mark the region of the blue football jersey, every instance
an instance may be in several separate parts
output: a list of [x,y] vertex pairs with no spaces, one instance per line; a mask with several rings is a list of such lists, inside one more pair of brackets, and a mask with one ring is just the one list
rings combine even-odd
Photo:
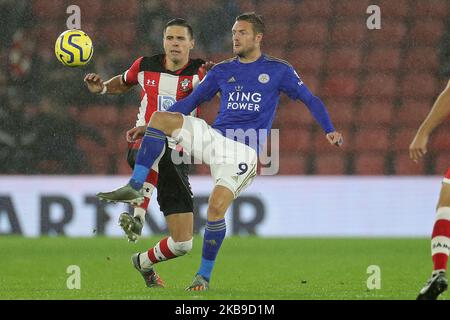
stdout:
[[[282,91],[292,99],[304,102],[326,133],[335,131],[325,107],[319,98],[315,97],[309,90],[289,63],[263,54],[259,59],[251,63],[241,63],[237,57],[219,63],[214,66],[194,91],[188,97],[175,103],[168,111],[179,112],[187,115],[197,106],[203,102],[210,100],[220,91],[220,110],[212,126],[226,136],[230,136],[230,132],[238,130],[246,131],[251,130],[268,133],[271,128]],[[265,134],[259,135],[256,145],[251,145],[246,139],[244,142],[259,151],[261,146],[265,141]]]

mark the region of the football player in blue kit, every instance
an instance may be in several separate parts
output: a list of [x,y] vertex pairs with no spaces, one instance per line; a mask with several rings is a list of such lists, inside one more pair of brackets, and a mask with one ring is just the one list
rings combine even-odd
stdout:
[[[141,190],[150,169],[155,162],[159,161],[165,149],[166,136],[174,138],[186,152],[208,164],[214,181],[214,186],[208,202],[207,219],[203,242],[201,264],[192,284],[185,290],[194,291],[208,290],[212,271],[218,252],[226,233],[225,214],[232,201],[251,183],[257,172],[258,154],[267,137],[273,121],[281,92],[286,93],[291,99],[302,101],[323,129],[327,140],[333,145],[341,146],[343,139],[341,134],[335,130],[324,105],[320,99],[312,94],[289,63],[262,53],[261,46],[265,27],[261,17],[253,12],[238,15],[232,29],[233,49],[235,57],[216,64],[192,93],[184,99],[177,102],[166,112],[154,112],[147,127],[141,127],[140,134],[144,136],[136,161],[132,177],[127,185],[111,192],[98,193],[96,197],[107,201],[131,203],[140,203],[143,198]],[[220,92],[220,109],[213,125],[209,126],[204,120],[188,116],[195,107],[212,98]],[[256,139],[244,139],[253,133],[257,133]],[[242,132],[247,135],[243,139],[236,139]]]

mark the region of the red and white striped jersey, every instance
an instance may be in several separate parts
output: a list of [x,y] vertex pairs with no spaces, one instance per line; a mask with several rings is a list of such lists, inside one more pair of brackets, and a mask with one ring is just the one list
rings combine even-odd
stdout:
[[[122,74],[122,79],[124,83],[134,85],[138,84],[142,87],[141,96],[141,101],[136,126],[142,126],[148,123],[153,112],[157,111],[165,111],[177,101],[188,96],[203,78],[205,74],[205,70],[201,67],[204,61],[200,59],[190,59],[188,63],[178,71],[174,72],[165,69],[165,54],[159,54],[149,57],[141,57],[136,60],[129,69]],[[192,115],[196,116],[196,110]]]

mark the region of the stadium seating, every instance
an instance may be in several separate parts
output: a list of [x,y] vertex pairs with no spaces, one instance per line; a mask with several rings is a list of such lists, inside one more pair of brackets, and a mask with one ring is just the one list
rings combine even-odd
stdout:
[[362,152],[357,152],[359,153],[355,156],[354,165],[354,173],[358,175],[381,175],[385,174],[385,166],[386,158],[384,154],[370,152],[366,153]]
[[139,111],[139,106],[135,106],[131,105],[123,108],[119,111],[119,116],[117,120],[117,124],[119,128],[123,130],[127,130],[135,126],[137,119],[137,115]]
[[300,155],[301,154],[291,154],[287,155],[283,155],[280,159],[279,168],[278,174],[283,175],[288,175],[297,174],[302,175],[307,173],[307,162],[305,157]]
[[356,110],[352,103],[354,103],[352,99],[338,99],[340,100],[332,99],[328,99],[323,101],[327,107],[330,116],[333,120],[334,125],[339,129],[348,128],[354,123]]
[[438,93],[437,82],[436,76],[430,72],[421,72],[413,71],[408,73],[403,77],[401,85],[401,94],[403,98],[418,98],[418,99],[430,97],[434,97],[435,94]]
[[116,106],[110,105],[100,105],[96,106],[91,106],[81,111],[80,118],[82,122],[88,124],[92,126],[109,127],[113,128],[116,126],[119,119],[119,111]]
[[348,19],[344,20],[338,20],[331,30],[331,39],[332,43],[344,46],[360,46],[363,41],[365,41],[367,34],[368,30],[365,24],[360,21],[362,19]]
[[325,79],[322,91],[321,96],[327,97],[342,98],[350,98],[355,96],[357,92],[358,88],[358,83],[357,79],[354,74],[341,73],[343,74],[331,74]]
[[302,18],[298,23],[291,27],[291,33],[298,35],[295,39],[291,44],[292,47],[303,46],[321,46],[325,45],[329,36],[328,29],[328,19],[306,19]]
[[400,66],[401,60],[401,52],[400,48],[386,47],[375,47],[369,50],[366,63],[363,65],[369,73],[380,72],[385,72],[389,73],[392,72],[396,72]]
[[411,2],[411,1],[407,0],[398,0],[394,1],[386,0],[382,0],[377,2],[376,4],[380,7],[382,16],[397,19],[405,18],[410,12],[409,6]]
[[281,102],[277,110],[276,117],[273,123],[273,128],[286,128],[304,126],[310,126],[314,121],[311,115],[307,109],[300,103],[296,101],[290,101],[286,102]]
[[290,153],[299,151],[303,153],[310,151],[311,145],[311,140],[312,142],[311,135],[309,129],[299,128],[282,128],[279,134],[280,138],[279,143],[281,153]]
[[401,48],[401,44],[403,40],[406,36],[407,30],[407,25],[403,20],[398,20],[383,16],[382,21],[382,28],[379,30],[370,30],[368,33],[368,37],[369,43],[373,44],[375,48],[382,46],[391,46],[394,48]]
[[430,71],[434,73],[438,68],[439,63],[438,58],[438,54],[437,49],[425,46],[420,47],[415,47],[408,50],[406,54],[405,63],[404,67],[408,70],[426,71]]
[[286,21],[282,21],[280,22],[269,24],[270,30],[264,37],[264,45],[268,47],[283,48],[287,45],[289,40],[291,36],[290,27],[289,23]]
[[391,100],[368,100],[364,99],[361,105],[359,110],[355,116],[355,122],[360,126],[366,127],[373,126],[383,126],[388,127],[392,122],[394,112],[393,101]]
[[396,152],[405,153],[408,151],[409,145],[412,141],[416,133],[417,129],[416,127],[400,127],[393,135],[391,142],[392,149],[396,151]]
[[437,154],[434,164],[434,173],[439,176],[444,176],[449,168],[450,168],[449,161],[448,152],[448,148],[445,152]]
[[427,17],[439,19],[442,19],[447,17],[449,10],[449,4],[447,0],[429,0],[425,1],[412,1],[412,10],[410,10],[411,16],[421,18]]
[[32,0],[32,6],[33,14],[39,19],[44,19],[42,20],[51,19],[56,19],[64,17],[66,14],[66,10],[67,6],[66,6],[64,1],[56,0]]
[[135,43],[136,29],[133,20],[123,20],[120,24],[115,21],[105,22],[102,26],[102,30],[105,30],[102,34],[103,37],[100,39],[104,44],[109,46],[113,48],[128,48]]
[[334,1],[334,12],[337,17],[344,17],[348,18],[357,17],[363,17],[366,15],[366,11],[367,7],[371,4],[368,0],[348,0],[344,1]]
[[125,1],[119,0],[108,0],[105,4],[103,8],[105,17],[112,18],[116,21],[119,20],[130,20],[136,17],[139,9],[138,8],[139,5],[138,0],[129,0]]
[[450,133],[450,129],[448,125],[443,125],[431,136],[429,149],[430,148],[434,152],[448,152],[449,149],[450,151],[450,141],[449,137]]
[[328,52],[328,56],[326,66],[331,72],[348,72],[355,71],[359,69],[361,65],[362,59],[361,51],[357,48],[342,47],[340,48],[336,48],[332,49]]
[[367,78],[363,81],[361,91],[361,95],[366,98],[380,98],[393,99],[397,93],[398,86],[396,77],[394,75],[385,73],[372,73],[367,76]]
[[403,99],[401,108],[397,109],[395,112],[394,120],[392,125],[397,128],[406,127],[412,127],[417,128],[424,119],[430,110],[431,109],[432,101],[431,99]]
[[332,4],[332,0],[302,0],[298,5],[296,10],[298,13],[297,18],[301,19],[305,17],[318,17],[328,19],[333,15]]
[[253,12],[257,10],[256,4],[252,1],[251,0],[249,1],[242,1],[238,3],[241,12]]
[[[444,154],[450,147],[445,139],[448,135],[445,128],[438,130],[430,142],[430,150],[435,149],[433,160],[415,164],[408,159],[407,150],[413,136],[445,84],[440,74],[439,48],[442,44],[447,18],[450,13],[450,3],[446,0],[411,1],[407,0],[381,0],[375,3],[382,9],[382,29],[368,30],[365,24],[367,7],[373,3],[368,0],[348,0],[344,1],[326,0],[283,0],[275,4],[268,0],[235,0],[240,12],[256,10],[265,16],[267,30],[263,42],[263,51],[291,63],[309,88],[323,100],[337,129],[343,132],[346,143],[343,151],[331,148],[306,107],[301,102],[288,100],[283,94],[274,122],[274,128],[281,128],[280,174],[380,174],[393,173],[402,175],[443,174],[448,164]],[[124,158],[127,148],[124,138],[125,131],[135,125],[139,104],[138,94],[134,92],[136,104],[100,105],[96,102],[73,113],[82,123],[93,126],[117,142],[105,147],[81,137],[79,145],[86,153],[94,173],[113,173],[128,174],[130,170]],[[75,3],[82,9],[82,29],[90,35],[97,47],[112,48],[130,53],[130,48],[137,48],[138,36],[136,26],[140,12],[141,1],[94,1],[80,0]],[[32,9],[39,25],[37,37],[41,44],[36,50],[40,56],[48,56],[57,35],[63,30],[50,20],[63,21],[65,17],[66,1],[37,0],[32,2]],[[173,0],[163,2],[170,16],[179,16],[189,11],[188,19],[193,16],[192,7],[201,7],[205,10],[214,5],[213,1],[194,0],[183,3]],[[201,107],[201,117],[211,124],[218,111],[218,98]],[[218,62],[231,56],[228,48],[222,52],[216,52],[205,58]],[[210,174],[207,166],[195,166],[196,174]],[[94,156],[100,151],[106,159]],[[203,53],[195,52],[196,56],[205,57]],[[336,166],[327,165],[332,161]]]
[[290,0],[280,0],[275,3],[271,1],[265,1],[258,6],[257,11],[265,17],[265,20],[270,28],[270,24],[285,21],[289,21],[296,13],[295,3]]
[[321,129],[316,131],[312,136],[311,145],[312,143],[312,149],[314,152],[314,154],[328,154],[332,153],[336,154],[350,150],[352,150],[354,142],[354,135],[350,129],[346,128],[339,128],[339,130],[342,134],[344,138],[344,145],[339,149],[335,146],[331,145],[326,138],[325,134]]
[[324,50],[319,47],[296,47],[298,48],[291,50],[287,56],[287,60],[297,67],[303,72],[313,71],[322,68],[324,60]]
[[314,163],[313,168],[314,166],[314,173],[320,175],[341,175],[346,174],[346,165],[347,165],[345,153],[339,151],[335,151],[337,152],[323,153],[316,154]]
[[86,33],[87,31],[85,26],[86,22],[91,23],[92,23],[101,18],[105,12],[101,1],[83,0],[77,0],[76,3],[80,8],[82,14],[81,19],[82,24],[83,28],[82,28]]
[[444,29],[444,21],[434,19],[426,18],[424,19],[417,19],[413,27],[408,35],[408,39],[413,43],[417,45],[422,45],[436,46],[441,39]]
[[124,157],[117,157],[116,162],[117,174],[122,175],[130,175],[132,172],[131,167],[130,169],[129,165]]
[[401,153],[397,153],[395,158],[394,165],[394,170],[396,175],[422,175],[426,174],[425,163],[424,159],[417,162],[411,160],[407,151]]
[[386,129],[377,127],[370,128],[363,126],[355,132],[354,137],[354,142],[348,147],[354,148],[355,151],[360,152],[376,152],[380,154],[389,150],[390,146],[389,132]]

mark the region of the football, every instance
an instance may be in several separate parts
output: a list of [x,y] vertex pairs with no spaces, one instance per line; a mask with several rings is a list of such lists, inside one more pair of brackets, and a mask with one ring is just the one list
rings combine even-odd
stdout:
[[57,58],[63,65],[71,67],[77,67],[85,65],[90,61],[93,55],[93,46],[92,42],[90,38],[85,32],[75,29],[67,30],[60,34],[57,39],[55,45],[55,54]]

